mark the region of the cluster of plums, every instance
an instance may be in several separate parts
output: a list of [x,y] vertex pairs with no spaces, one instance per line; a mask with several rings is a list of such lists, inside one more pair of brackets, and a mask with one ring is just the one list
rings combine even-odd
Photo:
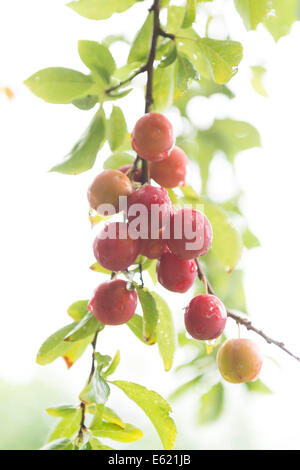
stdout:
[[[148,161],[150,177],[160,186],[141,185],[142,170],[131,165],[126,165],[116,170],[104,170],[94,180],[88,190],[88,198],[91,208],[102,214],[106,214],[107,206],[112,206],[116,212],[124,210],[126,222],[112,222],[105,226],[95,239],[93,246],[95,258],[100,265],[113,272],[125,271],[132,265],[140,254],[151,259],[157,259],[157,277],[160,284],[170,291],[184,293],[191,287],[197,274],[196,258],[206,254],[212,242],[212,228],[210,222],[202,212],[188,208],[177,210],[173,208],[166,189],[184,185],[188,159],[184,151],[175,146],[172,125],[166,117],[157,113],[148,113],[137,121],[132,134],[132,147],[141,159]],[[115,278],[98,286],[88,308],[102,324],[109,325],[118,325],[128,322],[135,312],[137,301],[137,292],[129,287],[126,281]],[[185,325],[189,335],[198,340],[212,340],[220,336],[225,328],[227,313],[223,303],[214,295],[204,294],[193,297],[185,312]],[[254,380],[259,373],[262,361],[256,346],[252,341],[243,339],[232,339],[225,342],[221,347],[218,354],[218,364],[223,377],[230,382],[236,383]],[[131,230],[133,226],[144,232],[144,236],[134,236]],[[147,209],[145,213],[138,213],[133,210],[138,204]],[[126,208],[120,207],[121,196],[126,199]],[[152,211],[153,206],[159,208],[155,221]],[[199,243],[192,245],[196,238]]]

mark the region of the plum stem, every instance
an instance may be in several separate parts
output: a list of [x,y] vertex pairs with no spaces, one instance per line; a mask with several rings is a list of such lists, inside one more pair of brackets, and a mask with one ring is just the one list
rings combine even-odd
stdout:
[[[251,321],[236,314],[229,310],[227,310],[227,316],[231,318],[239,325],[244,326],[247,330],[252,331],[264,339],[268,344],[272,344],[278,347],[296,360],[300,362],[300,358],[295,355],[285,347],[284,343],[273,339],[261,330],[257,328],[253,325]],[[198,259],[194,259],[197,265],[198,273],[198,278],[205,283],[206,281],[208,293],[212,295],[216,295],[212,287],[206,277],[204,272]]]

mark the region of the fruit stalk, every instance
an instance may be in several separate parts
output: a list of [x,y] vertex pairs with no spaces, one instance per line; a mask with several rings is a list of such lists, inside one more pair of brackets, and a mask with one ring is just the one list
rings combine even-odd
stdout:
[[[300,362],[300,358],[295,355],[285,347],[284,343],[273,339],[261,330],[257,328],[253,325],[251,321],[236,314],[228,310],[227,311],[227,316],[231,318],[239,325],[244,326],[247,330],[252,331],[260,336],[269,344],[273,344],[281,349],[296,360]],[[207,279],[205,275],[198,259],[194,259],[197,265],[198,273],[198,278],[207,286],[207,290],[209,294],[216,295],[212,287]]]

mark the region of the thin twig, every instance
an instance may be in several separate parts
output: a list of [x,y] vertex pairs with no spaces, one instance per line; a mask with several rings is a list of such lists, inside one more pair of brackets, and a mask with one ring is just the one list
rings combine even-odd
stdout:
[[160,27],[159,30],[159,35],[165,38],[168,38],[172,40],[175,40],[175,35],[170,33],[168,33],[165,31]]
[[146,72],[146,65],[140,67],[135,73],[125,80],[116,85],[111,87],[104,92],[107,94],[109,94],[114,91],[125,85],[130,82],[137,76],[142,73]]
[[[300,358],[295,355],[285,347],[284,343],[273,339],[266,334],[261,330],[252,325],[252,322],[247,319],[240,316],[236,314],[231,311],[227,310],[227,316],[231,318],[239,325],[244,326],[247,330],[252,331],[260,336],[269,344],[273,344],[281,349],[289,355],[295,359],[300,362]],[[200,280],[207,283],[207,287],[209,294],[215,295],[214,291],[212,287],[207,279],[199,261],[195,259],[197,266],[198,272],[198,276]]]

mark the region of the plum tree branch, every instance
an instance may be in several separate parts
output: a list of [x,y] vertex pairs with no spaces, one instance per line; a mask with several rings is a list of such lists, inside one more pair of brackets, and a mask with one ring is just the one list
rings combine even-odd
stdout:
[[[284,343],[273,339],[266,334],[261,330],[252,325],[252,322],[246,318],[244,318],[228,310],[227,311],[227,316],[231,318],[239,325],[244,326],[247,330],[252,331],[260,336],[269,344],[273,344],[281,349],[289,355],[295,359],[300,362],[300,358],[295,355],[285,347]],[[214,291],[212,287],[207,279],[205,274],[198,259],[194,259],[197,265],[198,274],[198,278],[207,286],[207,290],[209,294],[215,295]]]

